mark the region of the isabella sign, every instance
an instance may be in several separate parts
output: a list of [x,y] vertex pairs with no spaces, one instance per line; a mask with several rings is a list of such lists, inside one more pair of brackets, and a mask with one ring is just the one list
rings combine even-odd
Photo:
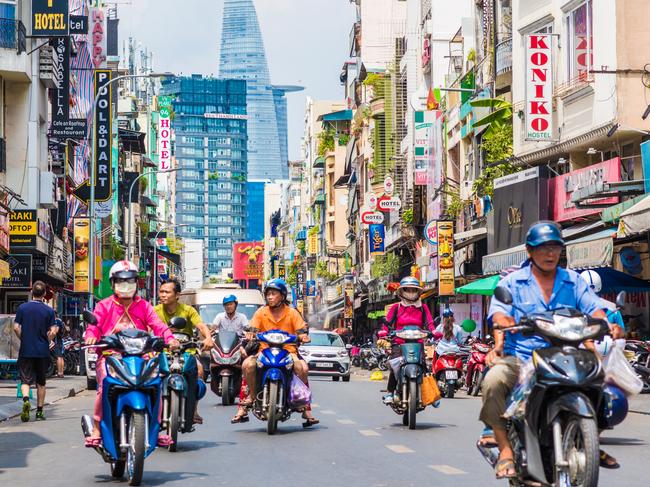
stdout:
[[263,257],[264,251],[263,242],[241,242],[233,245],[233,277],[236,281],[240,280],[261,279],[263,275]]
[[527,35],[526,41],[526,140],[541,141],[553,141],[552,106],[553,76],[552,65],[552,35]]

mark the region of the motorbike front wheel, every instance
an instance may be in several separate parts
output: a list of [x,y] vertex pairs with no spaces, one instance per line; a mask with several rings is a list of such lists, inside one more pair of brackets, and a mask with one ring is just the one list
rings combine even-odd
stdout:
[[131,414],[128,427],[128,439],[129,445],[127,450],[126,461],[127,479],[130,486],[139,486],[142,480],[145,456],[145,432],[146,424],[144,411],[132,411]]
[[268,399],[269,399],[267,419],[267,431],[268,435],[273,435],[277,430],[278,416],[277,405],[279,389],[279,383],[274,381],[269,383],[269,392]]
[[472,382],[473,388],[472,395],[474,396],[478,396],[478,395],[481,390],[482,383],[484,375],[480,370],[475,370],[473,374],[473,377]]
[[565,469],[556,469],[556,486],[561,487],[596,487],[598,483],[599,471],[599,447],[598,430],[596,422],[593,418],[586,418],[570,415],[564,425],[562,437],[562,453],[569,466]]
[[229,376],[225,375],[221,377],[221,388],[222,406],[229,406],[233,404],[234,400],[231,389],[230,385],[231,381]]
[[416,427],[416,420],[418,400],[418,385],[416,380],[410,380],[409,383],[409,390],[408,413],[408,425],[409,429],[414,430]]
[[171,438],[172,442],[168,447],[168,452],[176,452],[177,448],[177,444],[178,432],[180,428],[180,397],[179,392],[172,390],[170,394],[170,402],[168,428],[168,433]]

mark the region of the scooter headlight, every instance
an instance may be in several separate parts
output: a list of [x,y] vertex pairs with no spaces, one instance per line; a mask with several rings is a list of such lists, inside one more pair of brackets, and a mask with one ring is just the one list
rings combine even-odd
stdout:
[[581,316],[577,317],[572,317],[553,315],[553,321],[549,321],[541,319],[536,319],[536,325],[547,334],[563,340],[572,341],[582,341],[592,338],[598,334],[600,330],[600,325],[588,325],[587,319]]

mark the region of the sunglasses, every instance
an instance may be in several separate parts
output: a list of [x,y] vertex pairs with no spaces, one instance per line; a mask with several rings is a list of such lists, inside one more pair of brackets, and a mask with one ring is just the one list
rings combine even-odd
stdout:
[[123,282],[133,284],[137,283],[137,278],[115,278],[114,281],[116,283],[121,283]]

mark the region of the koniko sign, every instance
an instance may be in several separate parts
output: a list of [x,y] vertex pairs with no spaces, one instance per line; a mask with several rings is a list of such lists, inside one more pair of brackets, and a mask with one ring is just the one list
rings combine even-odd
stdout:
[[525,140],[536,141],[553,141],[552,103],[553,87],[553,74],[552,35],[533,34],[526,36],[526,127]]

